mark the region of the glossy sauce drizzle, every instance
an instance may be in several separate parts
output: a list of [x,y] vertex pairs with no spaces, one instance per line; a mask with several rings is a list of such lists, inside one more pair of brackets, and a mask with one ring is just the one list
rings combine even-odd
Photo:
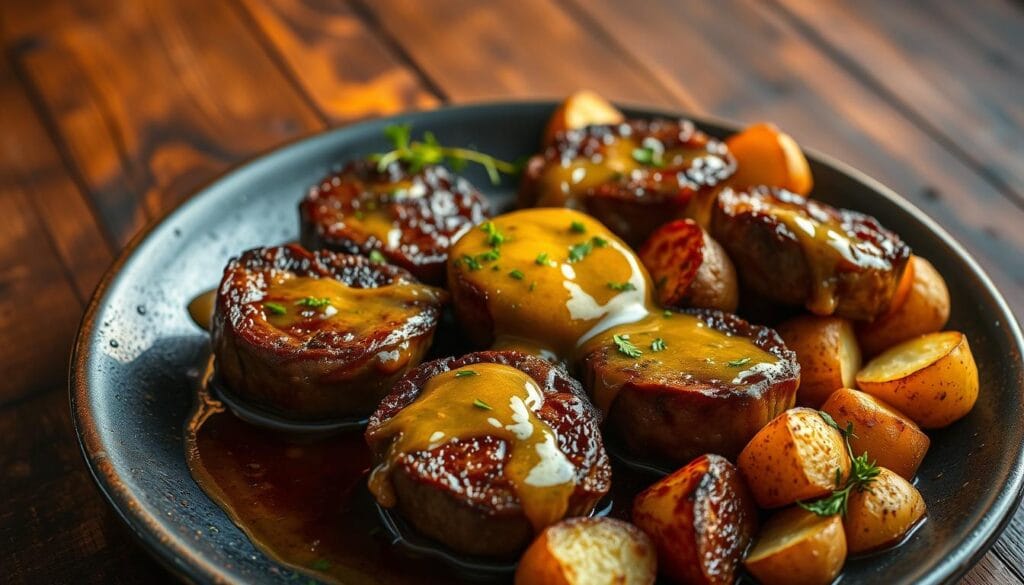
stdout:
[[270,281],[263,297],[258,302],[268,323],[277,329],[293,337],[304,338],[322,331],[336,333],[349,340],[378,329],[385,323],[400,323],[416,318],[420,311],[417,303],[436,302],[443,293],[438,289],[417,283],[401,281],[374,288],[354,288],[332,278],[317,278],[296,276],[289,272],[275,271],[268,276]]
[[527,517],[538,531],[564,517],[575,486],[575,467],[559,449],[554,431],[536,413],[544,404],[544,395],[534,380],[516,368],[495,363],[478,363],[441,374],[429,380],[415,400],[367,437],[370,442],[393,440],[383,464],[375,469],[370,479],[370,489],[382,505],[389,507],[396,503],[389,475],[392,468],[403,455],[433,449],[450,440],[490,436],[505,440],[510,453],[504,467],[505,475],[511,482]]

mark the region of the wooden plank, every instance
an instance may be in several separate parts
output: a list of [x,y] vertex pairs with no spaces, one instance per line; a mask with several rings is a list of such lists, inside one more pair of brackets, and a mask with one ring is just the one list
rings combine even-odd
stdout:
[[18,400],[43,388],[51,388],[66,383],[66,361],[82,307],[82,303],[43,223],[39,220],[33,200],[41,196],[50,198],[55,193],[37,190],[39,182],[24,161],[34,156],[29,150],[40,145],[39,136],[16,134],[10,132],[24,129],[24,125],[14,120],[19,110],[19,97],[7,82],[8,78],[0,65],[0,127],[5,129],[0,134],[0,212],[0,347],[4,350],[0,364],[0,405]]
[[1016,585],[1024,583],[1010,567],[993,552],[989,552],[961,580],[962,585]]
[[[101,231],[85,196],[69,174],[54,145],[37,116],[32,104],[10,67],[6,55],[0,55],[0,126],[5,130],[0,135],[0,182],[21,193],[42,225],[42,231],[53,244],[67,273],[72,277],[79,301],[86,301],[112,259],[111,247]],[[23,253],[35,250],[24,249]]]
[[15,43],[15,58],[39,93],[85,183],[95,197],[104,225],[123,243],[148,219],[152,218],[237,161],[296,136],[322,128],[324,122],[266,52],[231,4],[198,0],[150,0],[110,4],[101,0],[82,0],[71,3],[12,0],[3,4],[4,35]]
[[0,565],[4,583],[72,583],[93,584],[116,583],[169,583],[176,582],[135,544],[129,531],[101,497],[82,461],[72,429],[64,384],[60,383],[41,395],[0,411],[0,522]]
[[975,255],[1019,313],[1024,306],[1024,230],[1018,229],[1024,220],[1024,212],[973,170],[906,119],[903,114],[813,47],[775,10],[758,3],[727,2],[705,3],[664,3],[650,0],[626,4],[600,0],[574,5],[600,29],[617,40],[662,79],[689,80],[700,109],[724,117],[749,121],[772,120],[791,133],[803,144],[820,149],[859,168],[883,182],[934,217]]
[[[984,21],[979,11],[1000,7],[999,1],[981,2],[969,9],[960,1],[922,11],[921,6],[876,0],[851,4],[790,0],[776,0],[805,30],[809,38],[835,53],[840,62],[902,108],[927,131],[993,181],[996,186],[1024,203],[1024,109],[1019,106],[1024,90],[1024,10],[1007,10]],[[1005,35],[1005,45],[988,43]],[[1016,26],[998,26],[1006,21]]]
[[598,35],[578,22],[571,13],[547,0],[477,3],[470,0],[447,0],[431,2],[429,8],[414,0],[384,0],[363,2],[359,4],[375,16],[380,26],[405,49],[421,70],[455,101],[491,100],[530,97],[559,97],[582,87],[593,89],[615,100],[666,106],[690,102],[683,86],[658,83],[612,39]]
[[380,37],[367,28],[350,6],[337,0],[239,0],[240,5],[277,55],[289,73],[293,75],[324,117],[334,124],[406,111],[434,107],[439,103],[439,97],[430,91],[416,73],[407,66]]

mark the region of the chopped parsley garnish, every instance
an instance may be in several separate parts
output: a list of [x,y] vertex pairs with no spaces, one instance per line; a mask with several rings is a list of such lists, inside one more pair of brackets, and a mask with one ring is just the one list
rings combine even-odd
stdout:
[[608,240],[595,235],[588,241],[572,245],[569,249],[569,253],[568,262],[573,263],[578,262],[591,253],[594,247],[602,248],[608,245]]
[[645,165],[659,168],[664,166],[663,153],[664,155],[664,147],[660,141],[652,138],[648,138],[643,141],[643,146],[637,148],[632,151],[632,155],[633,159],[640,163]]
[[550,261],[549,258],[549,254],[546,252],[540,252],[535,259],[535,263],[538,265],[544,266],[548,265]]
[[569,251],[568,262],[574,263],[579,261],[586,257],[593,249],[593,245],[589,242],[584,242],[570,246]]
[[487,244],[494,247],[500,246],[505,240],[505,236],[500,232],[495,224],[491,221],[487,221],[480,226],[480,229],[487,234]]
[[612,282],[608,282],[607,285],[610,288],[617,291],[631,291],[636,290],[635,284],[634,286],[632,282],[627,281],[620,283]]
[[846,429],[842,429],[833,418],[823,411],[818,411],[824,421],[841,433],[852,462],[850,473],[845,483],[842,482],[842,474],[841,469],[837,467],[835,471],[835,489],[832,494],[816,501],[810,502],[797,501],[799,506],[819,516],[846,515],[849,496],[854,490],[861,492],[870,490],[870,484],[874,482],[881,470],[873,461],[869,461],[867,451],[855,458],[850,443],[850,437],[857,438],[853,431],[853,424],[849,422]]
[[585,233],[586,229],[585,225],[580,221],[572,221],[570,225],[570,230],[575,233]]
[[270,314],[275,315],[283,315],[287,313],[286,307],[278,303],[272,302],[265,302],[264,307]]
[[466,265],[470,271],[477,271],[481,269],[481,265],[479,261],[475,258],[468,255],[463,255],[462,260]]
[[741,367],[752,361],[750,357],[744,357],[733,360],[728,361],[727,364],[730,367]]
[[496,249],[493,249],[486,252],[477,255],[476,259],[481,262],[489,262],[494,261],[500,258],[500,251]]
[[375,161],[379,170],[384,171],[394,162],[405,162],[412,173],[416,173],[426,166],[443,163],[449,164],[457,172],[468,163],[473,162],[483,166],[493,184],[500,183],[500,173],[515,174],[519,172],[520,166],[510,162],[503,161],[471,149],[441,146],[432,132],[424,132],[422,141],[411,140],[411,126],[407,124],[391,125],[385,128],[384,132],[395,148],[389,152],[371,155],[370,160]]
[[500,271],[501,269],[500,265],[495,264],[495,265],[492,266],[492,271]]
[[530,283],[529,287],[529,291],[532,292],[536,289],[537,284],[536,281],[534,281]]
[[671,310],[665,309],[662,314],[663,317],[666,318],[670,318],[672,315],[673,314]]
[[658,352],[663,351],[668,347],[663,339],[659,337],[653,340],[650,347],[653,352]]
[[331,305],[330,299],[325,297],[321,298],[311,297],[305,297],[295,302],[296,305],[315,309],[319,309]]
[[635,358],[640,356],[644,353],[629,340],[629,335],[613,335],[613,341],[619,352],[629,357]]
[[474,376],[478,375],[476,371],[472,370],[460,370],[455,373],[455,377],[459,378],[464,377]]
[[478,398],[473,401],[473,406],[480,409],[489,411],[494,409],[490,405],[483,401]]
[[517,269],[516,269],[509,272],[508,275],[514,279],[518,280],[522,280],[524,277],[524,273]]
[[386,260],[385,256],[378,250],[372,250],[369,254],[369,258],[372,263],[381,264],[385,262]]

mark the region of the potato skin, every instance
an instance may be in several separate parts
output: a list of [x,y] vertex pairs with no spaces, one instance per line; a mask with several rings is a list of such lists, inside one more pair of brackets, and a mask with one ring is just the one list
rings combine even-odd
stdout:
[[739,288],[735,268],[722,246],[694,221],[690,219],[670,221],[657,229],[646,241],[637,253],[654,280],[656,298],[661,306],[680,308],[689,307],[721,310],[734,313],[739,302]]
[[[969,413],[977,399],[979,388],[978,371],[966,337],[960,332],[943,332],[925,335],[909,340],[887,350],[867,364],[857,376],[857,386],[862,390],[890,404],[924,428],[940,428],[949,425]],[[869,377],[871,366],[878,361],[892,359],[903,352],[914,351],[915,345],[925,342],[929,336],[959,335],[959,341],[949,352],[928,365],[893,379],[883,380]]]
[[855,376],[861,365],[861,355],[851,322],[843,318],[803,315],[782,323],[777,329],[788,347],[796,353],[801,369],[801,380],[797,395],[797,405],[818,408],[836,389],[853,386]]
[[[764,525],[753,548],[744,563],[747,569],[763,585],[827,585],[833,581],[842,569],[847,555],[847,544],[841,516],[837,515],[822,517],[798,507],[792,507],[773,515]],[[792,539],[779,548],[777,540]]]
[[568,519],[549,527],[533,542],[520,559],[515,575],[515,585],[653,585],[657,574],[655,549],[651,539],[636,526],[620,520],[606,517]]
[[893,306],[883,315],[874,321],[859,325],[857,329],[858,340],[865,355],[873,356],[896,344],[920,335],[940,331],[947,323],[950,312],[950,299],[948,289],[942,276],[929,261],[918,256],[912,256],[907,268],[911,275],[909,290],[903,299],[895,298]]
[[740,453],[737,464],[759,506],[763,508],[775,508],[829,494],[836,486],[836,469],[839,473],[843,482],[849,473],[851,463],[841,433],[826,422],[819,412],[808,408],[797,407],[781,414],[760,430]]
[[813,187],[813,181],[808,162],[794,139],[770,123],[757,123],[728,138],[725,142],[737,159],[738,165],[737,172],[730,181],[737,186],[766,185],[780,187],[801,195],[807,195]]
[[866,393],[844,387],[833,393],[820,409],[832,416],[842,429],[849,424],[853,425],[855,435],[849,439],[852,452],[858,455],[866,452],[869,459],[909,480],[913,479],[930,445],[930,439],[913,421],[880,400]]
[[590,90],[578,90],[566,98],[553,113],[545,129],[543,143],[547,145],[554,143],[559,134],[568,130],[580,129],[590,125],[601,124],[621,124],[625,119],[622,113],[613,105],[600,95]]
[[923,498],[916,488],[906,480],[885,467],[865,491],[854,490],[850,495],[844,525],[849,552],[855,554],[874,550],[897,543],[903,536],[919,522],[926,512],[926,506]]
[[721,456],[709,454],[701,456],[636,496],[632,513],[633,522],[651,537],[657,549],[659,569],[662,574],[678,583],[709,585],[731,585],[742,556],[757,530],[757,511],[742,478],[734,466]]

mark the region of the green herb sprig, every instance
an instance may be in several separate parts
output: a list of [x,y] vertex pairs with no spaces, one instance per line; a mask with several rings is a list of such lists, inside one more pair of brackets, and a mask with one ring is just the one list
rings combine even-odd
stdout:
[[630,341],[628,335],[613,335],[613,341],[619,352],[629,357],[634,358],[640,357],[644,352]]
[[870,490],[870,486],[880,473],[880,469],[874,461],[869,461],[867,451],[858,456],[854,456],[850,442],[850,438],[856,438],[852,423],[848,423],[846,429],[841,428],[835,420],[827,413],[819,411],[820,416],[830,426],[834,428],[842,434],[847,451],[852,461],[850,473],[845,483],[843,483],[841,469],[837,468],[835,472],[835,483],[836,489],[827,497],[811,502],[796,502],[799,506],[819,516],[846,515],[848,507],[849,496],[853,491],[861,492]]
[[432,132],[424,132],[422,141],[413,140],[411,134],[411,126],[407,124],[386,126],[384,133],[391,141],[394,147],[390,152],[371,155],[370,159],[377,163],[378,170],[383,171],[394,162],[404,162],[409,166],[409,170],[414,173],[426,166],[445,163],[458,172],[469,163],[475,163],[483,166],[493,184],[500,184],[500,173],[512,175],[519,173],[520,166],[471,149],[455,147],[447,147],[440,144]]
[[313,297],[305,297],[295,302],[296,305],[309,308],[318,309],[332,305],[330,299],[326,297],[321,298]]

